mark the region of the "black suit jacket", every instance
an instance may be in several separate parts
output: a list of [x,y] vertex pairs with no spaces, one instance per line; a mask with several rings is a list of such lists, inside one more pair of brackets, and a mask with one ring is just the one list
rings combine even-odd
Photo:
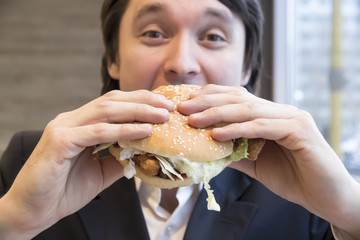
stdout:
[[[206,192],[202,191],[190,219],[184,239],[206,240],[217,239],[247,239],[251,240],[274,239],[294,240],[319,239],[333,239],[330,228],[328,223],[310,213],[300,206],[284,200],[270,192],[259,182],[233,169],[225,169],[222,173],[210,181],[216,198],[221,207],[221,212],[208,211],[206,207]],[[33,239],[68,240],[94,240],[127,239],[136,240],[149,239],[146,226],[133,180],[122,178],[100,194],[86,206],[77,212],[63,219]],[[20,169],[27,159],[41,136],[41,132],[21,132],[14,136],[0,161],[0,190],[1,195],[6,193]]]

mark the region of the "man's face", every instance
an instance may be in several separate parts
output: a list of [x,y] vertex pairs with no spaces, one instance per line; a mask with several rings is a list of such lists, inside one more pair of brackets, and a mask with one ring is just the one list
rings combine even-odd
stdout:
[[234,14],[224,5],[216,0],[131,0],[120,24],[118,61],[109,66],[109,72],[112,78],[120,80],[120,89],[127,91],[142,89],[153,89],[161,85],[178,84],[192,84],[201,86],[210,83],[222,85],[245,85],[247,81],[243,67],[245,47],[245,30],[242,20]]

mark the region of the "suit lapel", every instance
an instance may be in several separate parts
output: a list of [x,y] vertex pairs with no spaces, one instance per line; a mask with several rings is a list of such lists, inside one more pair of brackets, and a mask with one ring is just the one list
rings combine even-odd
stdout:
[[99,196],[78,212],[90,240],[96,240],[100,239],[104,240],[117,239],[149,239],[145,221],[141,209],[135,186],[133,179],[129,180],[122,178],[107,189],[102,192]]
[[[210,184],[214,192],[215,197],[221,208],[220,212],[211,211],[207,210],[206,193],[204,190],[201,192],[193,211],[185,234],[184,239],[239,239],[243,236],[257,209],[257,204],[238,201],[251,184],[251,182],[247,176],[239,172],[232,169],[225,169],[222,173],[213,179]],[[90,240],[94,240],[101,239],[105,240],[116,239],[149,239],[145,221],[141,209],[135,186],[133,179],[129,180],[123,178],[101,193],[99,196],[78,212]],[[125,197],[122,193],[126,193]]]
[[213,179],[210,183],[211,188],[214,189],[214,195],[221,208],[220,212],[211,211],[207,210],[207,204],[206,200],[207,196],[206,192],[203,190],[200,195],[189,222],[185,235],[185,239],[241,239],[250,223],[257,209],[257,205],[239,200],[251,183],[250,179],[245,175],[232,169],[225,169],[222,173]]

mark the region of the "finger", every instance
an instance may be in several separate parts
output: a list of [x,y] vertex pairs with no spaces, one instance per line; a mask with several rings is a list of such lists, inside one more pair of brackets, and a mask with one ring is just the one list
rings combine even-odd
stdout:
[[115,142],[119,140],[126,140],[139,139],[147,137],[151,134],[151,129],[152,129],[150,124],[117,124],[99,123],[97,124],[89,125],[73,128],[71,130],[70,136],[64,137],[63,141],[68,141],[72,143],[76,146],[88,147],[103,143],[108,143]]
[[174,108],[174,104],[170,100],[166,99],[166,97],[165,96],[153,93],[147,90],[139,90],[130,92],[126,92],[118,90],[114,90],[107,93],[103,96],[106,102],[107,101],[129,102],[146,104],[159,108],[164,108],[170,111]]
[[[57,116],[56,121],[59,121],[63,125],[71,127],[102,122],[133,122],[131,121],[150,122],[157,123],[165,121],[168,117],[168,112],[174,108],[173,103],[162,96],[145,90],[141,90],[133,92],[123,92],[118,90],[114,90],[101,97],[92,101],[89,103],[73,111],[60,114]],[[150,119],[154,121],[149,121]]]
[[89,116],[84,116],[88,125],[90,123],[103,122],[113,123],[136,122],[163,123],[169,118],[169,112],[167,109],[154,107],[150,105],[144,104],[133,103],[129,103],[110,101],[105,101],[101,103],[95,111],[89,111],[85,113]]
[[181,113],[185,115],[188,115],[196,113],[201,112],[212,107],[216,107],[224,105],[240,103],[244,101],[244,97],[243,96],[238,94],[220,93],[215,93],[217,94],[205,95],[200,95],[190,100],[179,103],[177,107],[177,110]]
[[240,123],[236,123],[230,124],[226,126],[218,128],[214,128],[212,131],[212,136],[215,140],[222,141],[239,138],[241,137],[248,138],[262,138],[270,140],[278,140],[283,139],[287,136],[294,132],[298,128],[293,121],[282,119],[256,119],[256,120]]
[[113,184],[113,183],[119,179],[124,176],[123,173],[123,166],[117,161],[115,157],[111,156],[106,156],[106,157],[99,159],[100,163],[102,167],[103,177],[103,188],[102,190],[108,187]]
[[190,97],[191,99],[198,96],[212,94],[224,93],[233,94],[244,94],[249,92],[246,89],[246,88],[239,86],[227,86],[221,85],[209,84],[205,86],[204,86],[198,91],[194,92]]
[[102,101],[98,103],[86,105],[76,110],[58,115],[54,122],[61,122],[61,125],[65,125],[69,127],[75,127],[83,125],[94,124],[101,122],[110,123],[142,122],[157,123],[161,123],[167,120],[169,116],[168,110],[161,108],[157,108],[150,105],[144,104],[110,101]]
[[200,90],[192,94],[189,101],[185,101],[181,103],[177,106],[178,111],[185,115],[189,115],[193,113],[199,112],[211,107],[242,102],[245,96],[248,96],[249,94],[245,88],[241,87],[236,87],[222,86],[210,84],[205,86]]
[[313,132],[303,131],[303,129],[310,129],[303,127],[305,126],[299,122],[301,121],[293,120],[295,121],[280,119],[255,119],[257,120],[241,123],[236,123],[228,125],[224,127],[218,128],[213,128],[211,135],[213,139],[220,141],[225,141],[242,137],[247,138],[261,138],[274,141],[280,145],[283,146],[289,150],[294,151],[310,148],[313,146],[312,139],[321,139],[321,134],[315,130],[313,134]]
[[253,178],[256,178],[256,173],[255,171],[256,167],[256,163],[247,159],[242,159],[242,160],[234,162],[233,162],[228,166],[230,167],[237,170],[242,172]]
[[287,119],[292,118],[295,113],[294,112],[292,107],[285,105],[282,106],[265,101],[259,101],[247,102],[236,104],[232,104],[209,108],[201,112],[190,115],[188,120],[190,125],[194,127],[203,128],[219,123],[239,123],[253,120],[258,118],[279,119]]

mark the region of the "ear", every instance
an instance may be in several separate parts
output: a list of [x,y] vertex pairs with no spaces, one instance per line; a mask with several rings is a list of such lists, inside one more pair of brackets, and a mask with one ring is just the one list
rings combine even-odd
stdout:
[[109,64],[107,68],[109,74],[112,79],[116,79],[119,80],[120,74],[120,72],[119,65],[113,62],[114,63]]
[[241,82],[241,86],[243,86],[247,85],[250,79],[251,73],[252,73],[251,68],[251,67],[245,72],[243,72],[243,76]]

